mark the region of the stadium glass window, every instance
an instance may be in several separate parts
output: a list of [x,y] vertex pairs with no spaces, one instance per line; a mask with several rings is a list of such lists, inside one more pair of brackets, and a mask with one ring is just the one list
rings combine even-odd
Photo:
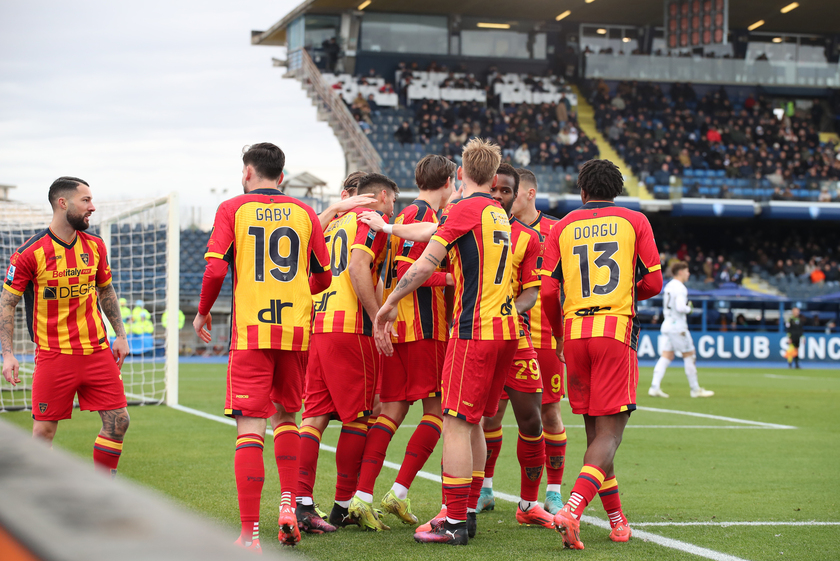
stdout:
[[323,43],[333,37],[337,37],[340,23],[340,17],[327,15],[306,15],[304,18],[305,23],[304,40],[304,46],[308,49],[320,49]]
[[530,55],[528,48],[528,34],[516,31],[502,30],[461,30],[461,54],[467,56],[495,57],[529,59]]
[[361,29],[361,51],[429,54],[444,55],[448,54],[448,47],[449,37],[447,16],[390,14],[384,13],[365,13],[362,20]]

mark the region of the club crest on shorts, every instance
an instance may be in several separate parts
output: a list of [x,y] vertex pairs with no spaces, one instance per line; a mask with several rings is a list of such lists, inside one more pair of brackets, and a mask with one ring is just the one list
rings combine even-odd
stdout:
[[45,414],[48,407],[48,404],[46,403],[38,403],[39,409],[42,414]]
[[525,467],[526,475],[530,481],[535,482],[539,480],[542,474],[543,465],[538,466],[530,467]]
[[84,264],[87,265],[89,264],[89,254],[87,253],[83,253],[79,255],[81,259]]

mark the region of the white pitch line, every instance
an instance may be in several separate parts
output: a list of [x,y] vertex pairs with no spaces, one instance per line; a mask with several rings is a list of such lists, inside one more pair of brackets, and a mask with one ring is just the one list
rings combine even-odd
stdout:
[[[702,430],[715,429],[746,430],[766,430],[775,429],[775,427],[755,426],[731,425],[637,425],[627,425],[627,429],[695,429],[704,429]],[[585,428],[585,425],[571,425],[565,424],[564,428]],[[341,425],[331,424],[326,428],[336,429],[340,429]],[[416,428],[417,425],[400,425],[400,428]],[[518,428],[518,425],[502,425],[502,428]]]
[[637,410],[664,413],[674,414],[725,421],[762,427],[776,429],[795,429],[798,427],[772,423],[768,423],[708,414],[684,411],[654,408],[643,406],[637,406]]
[[[636,529],[634,529],[633,535],[637,538],[652,542],[665,547],[682,551],[715,561],[748,561],[741,558],[685,542]],[[235,420],[210,414],[202,411],[178,405],[169,405],[173,409],[225,424],[235,426]],[[608,521],[585,515],[580,520],[601,528],[609,530],[610,526]],[[519,497],[494,490],[495,497],[508,502],[519,503]],[[440,483],[442,482],[440,476],[419,470],[417,477]],[[402,465],[385,460],[384,466],[398,471]],[[330,452],[335,453],[337,448],[321,444],[320,449]],[[270,429],[266,429],[266,434],[271,434]]]
[[716,526],[720,527],[739,526],[840,526],[840,522],[806,521],[792,521],[788,522],[776,521],[746,521],[724,522],[699,521],[697,522],[650,522],[644,523],[634,522],[632,526],[634,530],[638,527],[673,527],[696,526]]

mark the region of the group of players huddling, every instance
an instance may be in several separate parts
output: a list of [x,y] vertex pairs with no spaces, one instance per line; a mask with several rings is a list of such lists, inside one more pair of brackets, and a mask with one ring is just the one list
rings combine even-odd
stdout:
[[[501,420],[510,401],[519,430],[517,445],[521,485],[516,521],[558,530],[566,547],[583,550],[578,528],[583,511],[598,493],[610,520],[612,541],[627,542],[632,534],[621,508],[613,460],[636,400],[638,378],[636,302],[659,294],[662,284],[659,256],[649,223],[643,214],[615,206],[613,199],[622,192],[623,180],[617,166],[604,159],[582,165],[578,180],[583,206],[557,222],[535,209],[537,182],[532,172],[501,163],[500,147],[478,138],[465,145],[461,168],[441,156],[426,156],[417,164],[415,176],[420,196],[390,222],[399,187],[384,174],[356,172],[346,178],[341,200],[317,216],[309,206],[280,192],[286,156],[270,142],[252,145],[243,152],[243,194],[220,204],[205,255],[207,263],[194,328],[203,342],[211,341],[211,311],[230,265],[234,279],[225,414],[236,419],[235,473],[242,530],[236,544],[259,551],[259,511],[264,478],[263,449],[268,418],[273,429],[275,458],[281,487],[278,540],[287,546],[299,543],[301,531],[317,535],[350,525],[382,532],[386,513],[415,526],[407,491],[442,436],[442,511],[415,532],[415,541],[463,545],[476,535],[476,513],[494,508],[492,477],[502,441]],[[93,453],[97,464],[115,471],[128,421],[124,399],[110,399],[127,346],[124,333],[118,333],[110,366],[101,366],[104,381],[68,380],[47,408],[37,409],[46,387],[75,374],[74,358],[108,349],[98,304],[115,327],[122,326],[102,241],[82,232],[93,209],[89,188],[82,181],[66,178],[51,198],[56,216],[53,225],[13,255],[0,308],[0,331],[6,380],[18,383],[16,361],[12,365],[10,319],[23,291],[34,291],[26,305],[38,350],[33,388],[33,411],[37,435],[51,437],[59,419],[69,418],[76,389],[83,409],[99,410],[104,424]],[[562,363],[566,364],[571,411],[584,417],[587,441],[584,465],[564,505],[560,493],[567,440],[558,405],[564,394]],[[413,402],[421,400],[424,414],[410,439],[394,485],[375,508],[372,494],[390,442]],[[331,418],[343,423],[336,449],[336,500],[328,516],[312,500],[321,436]],[[47,300],[47,277],[89,286],[85,294],[58,304]],[[548,485],[544,507],[537,500],[544,470]],[[60,315],[58,329],[45,321],[56,309]],[[111,393],[85,395],[98,384]]]

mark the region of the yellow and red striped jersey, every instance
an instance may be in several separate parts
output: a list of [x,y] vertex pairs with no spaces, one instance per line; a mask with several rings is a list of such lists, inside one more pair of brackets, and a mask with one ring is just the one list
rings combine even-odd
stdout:
[[[534,348],[552,349],[556,349],[556,342],[552,334],[551,326],[542,306],[542,300],[543,296],[541,291],[535,304],[527,314],[529,321],[531,337]],[[557,224],[559,221],[544,214],[540,211],[538,217],[530,226],[540,233],[544,241],[548,238],[549,233],[553,225]]]
[[327,271],[329,259],[319,220],[311,207],[274,189],[257,189],[224,202],[219,206],[205,256],[205,260],[221,259],[233,266],[233,288],[231,334],[231,350],[274,349],[300,351],[308,350],[312,312],[312,298],[309,285],[309,274]]
[[324,233],[325,239],[330,255],[330,265],[332,272],[332,281],[330,287],[314,297],[315,303],[315,312],[313,324],[313,333],[352,333],[372,336],[372,321],[357,296],[352,284],[348,267],[352,250],[363,251],[372,256],[371,273],[371,283],[375,289],[386,255],[388,234],[371,230],[369,226],[358,220],[358,214],[370,209],[358,207],[331,221]]
[[511,229],[508,217],[501,207],[488,193],[476,193],[448,205],[442,215],[440,225],[432,239],[446,246],[449,253],[449,269],[453,276],[455,284],[453,323],[450,334],[451,338],[485,340],[518,340],[517,313],[513,302],[511,252]]
[[[446,269],[441,269],[428,281],[398,303],[398,317],[394,324],[396,335],[392,335],[392,342],[397,343],[413,342],[424,339],[432,339],[442,341],[447,340],[446,308],[444,294]],[[409,241],[391,235],[383,295],[383,303],[396,287],[397,283],[407,270],[422,254],[428,244]],[[393,224],[409,224],[419,222],[438,223],[436,214],[428,203],[418,199],[401,211],[395,219]]]
[[639,327],[636,317],[636,279],[660,269],[659,255],[649,222],[643,214],[617,206],[613,202],[591,201],[580,208],[570,213],[553,227],[546,242],[543,274],[549,274],[563,284],[565,297],[564,306],[564,339],[579,339],[595,337],[614,338],[636,349]]
[[[540,275],[542,264],[543,240],[538,232],[515,218],[511,218],[512,268],[512,292],[515,300],[525,289],[540,286]],[[521,314],[519,318],[519,349],[532,348],[530,328],[526,314]]]
[[33,236],[12,255],[6,277],[5,290],[24,298],[27,321],[31,339],[40,349],[65,354],[86,355],[109,347],[108,338],[99,308],[96,288],[105,288],[112,280],[103,239],[78,230],[72,242],[63,241],[48,228]]

